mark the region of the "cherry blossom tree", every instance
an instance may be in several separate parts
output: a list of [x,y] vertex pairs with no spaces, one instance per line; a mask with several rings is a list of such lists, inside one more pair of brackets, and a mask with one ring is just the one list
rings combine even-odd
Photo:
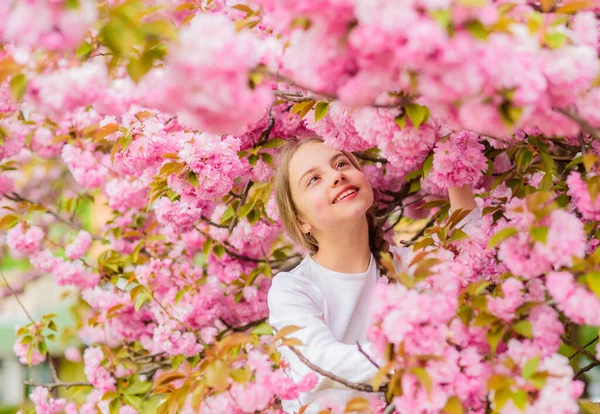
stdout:
[[[160,399],[158,413],[281,413],[280,402],[312,389],[321,374],[356,390],[385,393],[386,400],[355,398],[346,407],[324,406],[321,412],[452,413],[573,413],[600,410],[586,398],[583,373],[600,364],[600,350],[576,336],[581,327],[600,328],[600,174],[600,6],[593,0],[50,0],[7,0],[0,2],[0,174],[2,248],[5,255],[29,262],[16,284],[4,280],[3,297],[18,296],[25,286],[48,274],[58,285],[77,288],[76,327],[58,326],[51,314],[19,328],[14,350],[22,364],[45,364],[51,340],[83,344],[66,352],[69,359],[83,358],[87,382],[63,382],[54,369],[52,383],[38,384],[30,396],[37,413],[139,413],[151,399]],[[378,193],[376,215],[391,242],[399,223],[423,224],[410,239],[400,242],[414,251],[399,270],[387,256],[389,284],[379,286],[369,335],[377,354],[369,356],[380,370],[369,384],[353,384],[309,362],[298,349],[294,326],[275,332],[266,322],[266,297],[273,275],[293,268],[305,253],[284,236],[272,193],[277,148],[290,139],[320,135],[328,145],[356,153]],[[465,185],[473,188],[484,218],[481,227],[458,226],[465,211],[450,212],[445,189]],[[290,347],[315,372],[294,384],[275,345]],[[112,212],[95,233],[83,219],[91,204],[106,205]],[[84,400],[70,401],[53,394],[59,387],[79,390]],[[581,369],[575,364],[581,354],[592,362]]]

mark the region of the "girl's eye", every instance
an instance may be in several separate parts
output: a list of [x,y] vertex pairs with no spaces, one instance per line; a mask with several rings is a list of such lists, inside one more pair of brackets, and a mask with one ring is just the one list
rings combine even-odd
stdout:
[[341,161],[337,164],[337,168],[341,168],[341,167],[349,165],[350,164],[346,161]]
[[308,181],[307,185],[311,185],[313,182],[313,180],[317,180],[318,178],[318,176],[315,176],[311,177]]

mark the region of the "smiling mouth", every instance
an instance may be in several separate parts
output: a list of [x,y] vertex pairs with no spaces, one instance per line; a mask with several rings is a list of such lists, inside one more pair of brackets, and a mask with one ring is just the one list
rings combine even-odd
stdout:
[[360,190],[357,189],[356,188],[352,189],[349,189],[345,191],[339,195],[335,198],[332,204],[335,204],[356,193]]

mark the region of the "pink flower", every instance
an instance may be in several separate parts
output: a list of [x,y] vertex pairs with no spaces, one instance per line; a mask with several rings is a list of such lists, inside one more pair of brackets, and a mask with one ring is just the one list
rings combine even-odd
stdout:
[[487,158],[483,153],[484,147],[479,141],[477,136],[473,134],[465,132],[451,134],[446,140],[437,143],[434,152],[433,165],[429,175],[427,178],[437,185],[442,188],[458,187],[465,185],[473,185],[482,177],[487,168]]
[[273,99],[267,82],[249,87],[249,73],[259,61],[258,40],[248,31],[236,31],[232,22],[224,16],[210,13],[199,13],[179,34],[179,42],[171,47],[167,63],[167,68],[163,71],[156,70],[145,78],[142,88],[147,91],[145,99],[149,106],[157,107],[166,112],[177,113],[181,123],[211,133],[226,133],[239,134],[244,133],[248,126],[262,118]]
[[70,347],[65,350],[65,358],[70,361],[75,362],[79,362],[82,360],[82,356],[81,352],[78,348],[74,347]]
[[558,308],[575,323],[597,326],[600,326],[600,301],[596,295],[575,282],[573,275],[570,272],[551,272],[546,277],[546,286],[549,293],[557,303]]
[[26,229],[22,223],[21,222],[7,232],[7,244],[13,252],[23,255],[29,255],[38,251],[45,236],[43,230],[36,226],[30,226]]
[[195,222],[200,219],[201,215],[202,209],[193,206],[186,202],[178,201],[171,202],[168,198],[163,197],[154,202],[154,207],[157,219],[160,224],[169,228],[176,233],[182,233],[191,231],[194,227]]
[[104,354],[100,348],[87,348],[84,353],[84,372],[89,381],[97,388],[104,391],[112,391],[116,390],[116,381],[102,364],[105,359]]
[[72,260],[78,259],[82,257],[86,253],[90,246],[92,242],[92,238],[90,234],[84,230],[80,230],[78,234],[74,240],[70,244],[66,246],[65,251],[66,257]]
[[502,292],[505,297],[492,297],[488,299],[488,309],[490,313],[508,322],[514,318],[516,309],[522,304],[524,304],[523,283],[517,279],[513,278],[510,278],[502,283]]
[[[22,364],[32,365],[38,365],[46,360],[46,355],[42,355],[39,351],[37,346],[37,342],[32,342],[28,344],[24,344],[18,340],[13,346],[13,350],[19,359]],[[28,359],[28,355],[31,348],[30,363]]]
[[584,219],[595,221],[600,220],[600,197],[596,197],[596,200],[591,200],[590,194],[588,188],[587,183],[581,179],[581,175],[577,172],[572,172],[567,178],[566,182],[568,186],[568,194],[571,196],[574,203],[577,208],[582,215]]
[[35,412],[38,414],[52,414],[59,413],[65,410],[66,405],[66,401],[64,398],[58,399],[51,398],[48,389],[40,386],[39,386],[34,389],[30,395],[30,400],[34,403],[35,407]]

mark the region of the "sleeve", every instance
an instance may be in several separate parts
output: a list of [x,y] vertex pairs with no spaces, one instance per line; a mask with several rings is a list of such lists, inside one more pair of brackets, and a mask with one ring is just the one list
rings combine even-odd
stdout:
[[[309,284],[298,280],[288,274],[281,274],[275,277],[268,295],[269,317],[269,323],[277,330],[290,325],[295,325],[303,328],[287,336],[299,339],[303,345],[296,347],[309,361],[323,369],[352,382],[361,383],[369,383],[377,372],[377,368],[360,352],[357,345],[352,345],[339,342],[331,330],[322,319],[322,313],[319,308],[317,296]],[[312,371],[286,346],[279,346],[278,349],[284,358],[289,362],[292,373],[298,379]],[[329,388],[347,388],[341,384],[328,378],[318,374],[319,380],[314,391]],[[360,344],[364,351],[370,355],[374,354],[372,344],[368,343]]]

